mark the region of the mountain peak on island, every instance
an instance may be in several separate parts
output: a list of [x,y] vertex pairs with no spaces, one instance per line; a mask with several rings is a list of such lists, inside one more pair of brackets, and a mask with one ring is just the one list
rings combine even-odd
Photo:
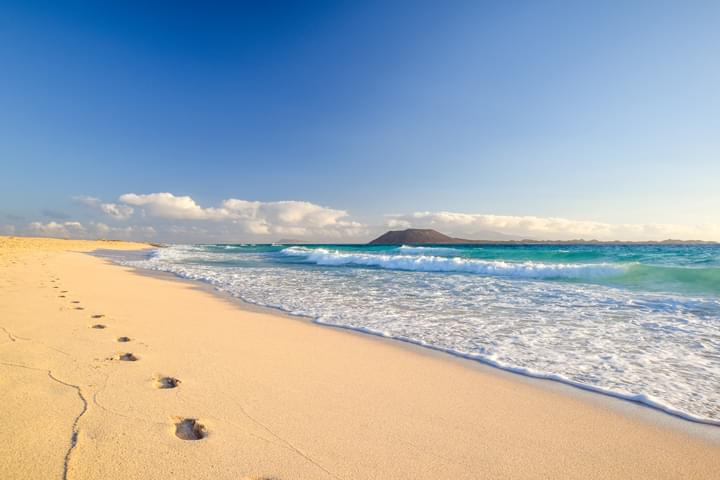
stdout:
[[468,241],[451,237],[443,234],[432,229],[417,229],[412,228],[400,231],[389,231],[368,243],[373,244],[441,244],[464,243]]

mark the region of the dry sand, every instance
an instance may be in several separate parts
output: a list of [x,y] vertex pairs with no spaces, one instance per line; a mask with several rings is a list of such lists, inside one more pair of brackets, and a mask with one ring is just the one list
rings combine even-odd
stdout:
[[2,479],[227,479],[254,478],[303,479],[653,478],[720,478],[720,444],[658,422],[570,394],[563,388],[544,388],[541,381],[531,381],[465,361],[384,340],[320,326],[270,313],[245,309],[191,283],[147,276],[83,253],[96,248],[144,248],[144,244],[0,238],[0,415],[3,420],[0,460]]

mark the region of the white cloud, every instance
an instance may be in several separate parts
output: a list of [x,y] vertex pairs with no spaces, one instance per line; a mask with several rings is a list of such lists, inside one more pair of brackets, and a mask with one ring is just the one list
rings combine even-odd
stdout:
[[120,202],[142,208],[145,216],[175,220],[207,220],[228,222],[245,233],[262,236],[266,235],[307,236],[319,235],[332,237],[355,236],[363,234],[365,228],[362,224],[346,220],[349,213],[343,210],[334,209],[303,201],[285,201],[269,202],[251,201],[231,198],[223,201],[219,207],[202,207],[189,196],[176,196],[171,193],[170,192],[143,194],[128,193],[119,197]]
[[29,231],[35,234],[46,236],[77,237],[85,236],[86,231],[85,227],[80,222],[74,221],[69,221],[60,223],[52,221],[47,223],[35,222],[30,223],[28,226]]
[[127,205],[121,205],[114,203],[104,203],[98,198],[87,196],[78,196],[73,199],[82,204],[98,209],[107,215],[117,220],[125,220],[131,217],[134,212],[133,208]]
[[261,202],[235,199],[227,199],[222,204],[222,210],[237,223],[244,225],[249,232],[259,234],[276,234],[298,236],[304,236],[318,231],[336,236],[344,234],[354,234],[363,227],[360,223],[344,220],[348,215],[347,211],[320,206],[309,202],[297,201]]
[[125,205],[120,205],[112,203],[105,203],[100,205],[100,209],[106,214],[116,219],[120,220],[124,220],[129,218],[133,214],[134,210],[132,207]]
[[518,216],[509,216],[447,212],[416,212],[411,214],[401,215],[390,215],[386,217],[386,225],[391,228],[433,228],[452,235],[470,238],[484,232],[493,231],[527,238],[564,240],[573,239],[624,240],[661,240],[670,238],[675,239],[720,240],[720,225],[632,224],[614,224],[594,221],[574,220],[556,217]]
[[164,192],[162,193],[141,194],[129,193],[120,196],[119,201],[125,204],[142,207],[148,216],[170,219],[196,220],[217,219],[227,218],[227,212],[218,209],[210,208],[202,208],[189,196],[176,196],[171,193]]

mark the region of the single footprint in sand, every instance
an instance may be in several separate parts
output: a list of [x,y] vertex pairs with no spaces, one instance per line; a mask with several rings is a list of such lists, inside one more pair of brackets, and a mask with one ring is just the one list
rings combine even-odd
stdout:
[[122,343],[126,342],[130,342],[131,340],[129,337],[125,336],[121,336],[117,338],[116,341]]
[[94,314],[96,315],[92,315],[91,318],[95,319],[99,319],[104,317],[106,315],[102,314]]
[[102,324],[95,324],[91,326],[91,328],[96,329],[105,329],[106,327],[106,325]]
[[119,353],[110,358],[113,360],[124,361],[129,361],[133,362],[138,360],[138,356],[137,358],[133,353],[127,352],[125,353]]
[[62,294],[67,293],[69,292],[66,290],[61,290],[60,294],[61,293],[64,293]]
[[199,440],[205,437],[207,433],[205,426],[199,423],[197,419],[190,418],[174,417],[175,429],[175,435],[179,438],[185,440]]
[[79,307],[75,307],[75,310],[84,310],[84,307],[83,307],[77,306]]
[[79,304],[81,302],[79,301],[71,301],[71,303],[75,304]]
[[66,298],[66,296],[64,295],[60,295],[57,297],[62,298]]
[[164,376],[158,374],[154,376],[154,384],[155,388],[162,389],[169,389],[176,388],[180,382],[180,380],[174,377]]

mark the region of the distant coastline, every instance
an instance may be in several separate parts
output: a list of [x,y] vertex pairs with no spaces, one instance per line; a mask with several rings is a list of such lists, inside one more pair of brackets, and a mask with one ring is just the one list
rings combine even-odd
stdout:
[[481,244],[494,245],[720,245],[720,243],[713,241],[668,239],[657,241],[627,241],[619,240],[609,241],[577,239],[567,240],[536,240],[532,239],[512,240],[476,240],[451,237],[432,229],[405,229],[407,230],[389,231],[368,243],[376,245],[428,244],[437,245]]

